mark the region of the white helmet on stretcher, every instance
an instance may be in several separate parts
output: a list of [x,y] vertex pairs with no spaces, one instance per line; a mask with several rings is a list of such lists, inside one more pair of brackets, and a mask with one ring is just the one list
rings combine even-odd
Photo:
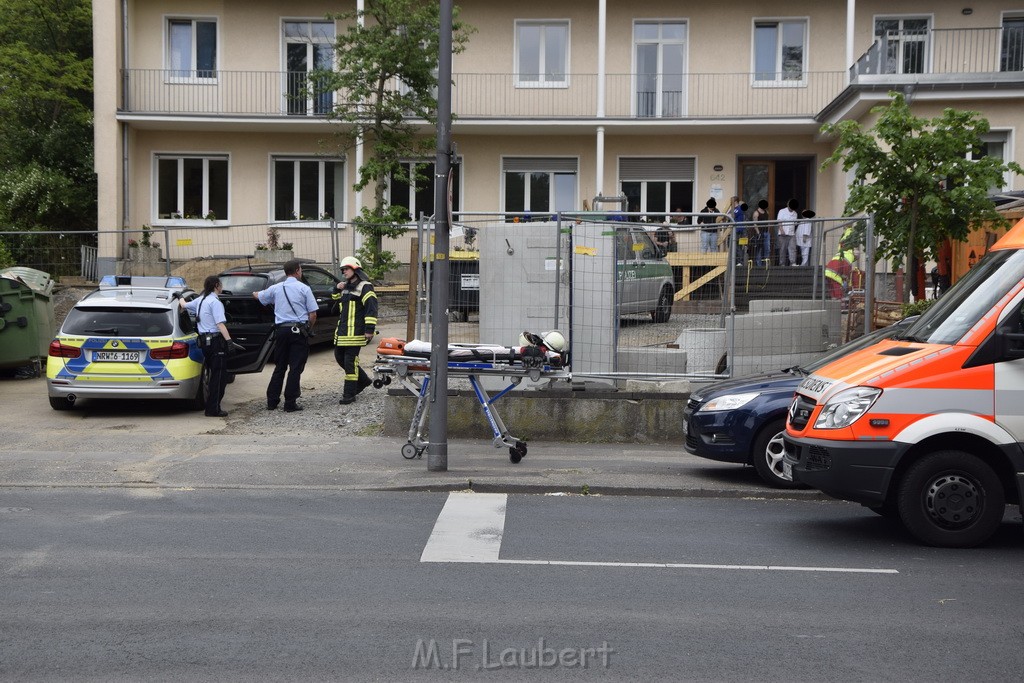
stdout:
[[551,330],[544,332],[540,335],[544,345],[550,350],[557,353],[564,353],[567,349],[567,343],[565,338],[562,333],[557,330]]

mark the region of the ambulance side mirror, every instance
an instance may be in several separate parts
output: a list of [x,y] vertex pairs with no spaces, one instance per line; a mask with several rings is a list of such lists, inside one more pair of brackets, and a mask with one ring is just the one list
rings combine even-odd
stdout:
[[1011,360],[1024,358],[1024,333],[1002,331],[996,332],[1001,338],[1002,355],[1004,359]]

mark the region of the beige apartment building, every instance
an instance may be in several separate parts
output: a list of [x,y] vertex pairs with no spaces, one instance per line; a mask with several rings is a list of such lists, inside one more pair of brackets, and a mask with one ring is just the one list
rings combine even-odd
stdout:
[[[792,196],[822,216],[841,215],[848,179],[837,167],[819,168],[834,147],[818,132],[823,123],[852,119],[871,125],[870,109],[894,89],[906,93],[917,115],[935,115],[948,106],[981,111],[993,127],[982,152],[1021,162],[1024,151],[1016,133],[1024,100],[1024,7],[987,0],[930,3],[919,0],[783,0],[770,4],[748,0],[708,3],[659,0],[523,0],[514,3],[462,0],[460,18],[477,29],[453,63],[453,138],[458,156],[456,211],[546,213],[587,208],[596,195],[626,195],[633,211],[698,211],[710,196],[725,202],[736,193],[752,205],[767,198],[774,214]],[[323,16],[355,8],[363,0],[94,0],[97,162],[100,229],[137,229],[143,225],[176,227],[173,258],[209,255],[223,244],[258,238],[269,222],[349,220],[372,194],[352,192],[356,168],[370,147],[341,151],[330,143],[338,125],[325,117],[337,94],[300,97],[308,70],[332,62],[331,41],[341,28]],[[393,185],[389,200],[407,207],[411,216],[433,213],[433,189]],[[122,254],[124,239],[101,238],[101,258],[110,263]],[[1021,189],[1024,179],[1008,176],[1005,189]]]

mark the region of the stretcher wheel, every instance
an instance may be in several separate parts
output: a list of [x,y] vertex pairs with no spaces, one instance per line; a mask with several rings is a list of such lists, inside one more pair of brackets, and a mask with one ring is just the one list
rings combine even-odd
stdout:
[[372,384],[374,388],[378,389],[383,388],[384,384],[383,380],[379,379],[374,379],[376,380],[373,380]]
[[402,446],[401,451],[403,458],[408,459],[414,459],[421,453],[412,442],[408,442]]
[[517,441],[515,446],[509,448],[510,460],[512,463],[516,463],[520,462],[522,458],[526,456],[527,452],[527,446],[525,442],[521,441]]
[[389,385],[393,382],[390,376],[384,376],[383,380],[382,380],[384,385]]

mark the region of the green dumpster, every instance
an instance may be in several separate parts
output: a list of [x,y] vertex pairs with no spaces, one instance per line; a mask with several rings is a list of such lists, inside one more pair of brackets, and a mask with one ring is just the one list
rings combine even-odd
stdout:
[[55,314],[51,296],[54,283],[48,273],[25,267],[12,267],[0,270],[0,369],[30,367],[38,374],[43,360],[47,357],[49,346],[55,332]]

